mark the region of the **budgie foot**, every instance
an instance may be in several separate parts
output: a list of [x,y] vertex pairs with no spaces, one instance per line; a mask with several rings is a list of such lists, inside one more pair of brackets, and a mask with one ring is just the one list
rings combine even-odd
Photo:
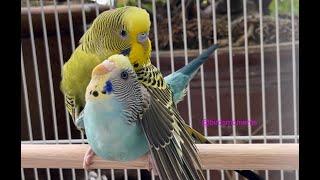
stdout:
[[85,154],[83,162],[83,168],[87,170],[88,170],[91,164],[93,163],[92,160],[95,155],[95,154],[91,147],[89,147],[89,148]]
[[154,173],[155,176],[158,176],[158,174],[155,163],[152,157],[151,153],[149,153],[148,156],[148,164],[149,168],[148,166],[149,173],[150,172]]

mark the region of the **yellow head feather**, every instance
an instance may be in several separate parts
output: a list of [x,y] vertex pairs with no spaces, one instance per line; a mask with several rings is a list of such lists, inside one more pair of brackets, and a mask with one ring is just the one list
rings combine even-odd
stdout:
[[[123,15],[123,23],[127,25],[126,26],[128,29],[131,36],[132,37],[137,37],[138,34],[144,32],[149,34],[151,22],[150,19],[148,12],[145,10],[137,7],[133,7],[129,6]],[[133,42],[137,42],[137,39],[135,38],[132,39]]]
[[129,56],[130,61],[132,65],[134,65],[135,69],[139,69],[145,65],[150,63],[150,57],[152,48],[151,47],[151,42],[149,38],[144,42],[142,43],[138,41],[138,35],[142,33],[144,33],[149,34],[150,28],[151,23],[149,15],[147,11],[143,9],[135,7],[130,7],[124,14],[124,24],[126,24],[129,30],[130,37],[132,37],[132,39],[130,39],[131,43],[131,50]]
[[127,56],[126,56],[119,54],[115,54],[117,55],[113,55],[108,58],[109,61],[114,62],[117,68],[125,69],[124,68],[132,69],[132,66]]

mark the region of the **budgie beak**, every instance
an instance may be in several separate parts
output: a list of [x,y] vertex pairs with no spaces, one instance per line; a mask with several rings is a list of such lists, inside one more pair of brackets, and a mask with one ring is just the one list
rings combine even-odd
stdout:
[[115,63],[109,60],[104,60],[106,61],[102,61],[104,62],[96,66],[92,72],[92,75],[103,75],[108,73],[112,71],[115,67]]

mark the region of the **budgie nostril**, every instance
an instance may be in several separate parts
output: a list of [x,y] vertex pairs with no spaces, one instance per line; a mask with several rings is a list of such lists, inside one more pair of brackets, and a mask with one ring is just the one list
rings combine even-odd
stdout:
[[96,75],[102,75],[112,71],[115,67],[115,66],[114,62],[107,60],[104,61],[104,62],[100,64],[95,67],[92,73]]
[[140,33],[138,36],[138,42],[142,43],[146,41],[148,38],[148,33]]
[[105,67],[104,68],[109,72],[112,71],[115,67],[115,63],[109,60],[105,60],[101,65]]

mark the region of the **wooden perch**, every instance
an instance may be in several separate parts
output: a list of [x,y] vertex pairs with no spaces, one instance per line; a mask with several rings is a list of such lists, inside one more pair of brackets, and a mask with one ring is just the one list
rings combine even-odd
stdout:
[[[262,170],[293,170],[299,168],[299,149],[298,144],[208,144],[197,144],[204,169],[224,169],[228,170],[237,169],[241,170],[245,169]],[[81,169],[84,155],[88,148],[88,144],[58,144],[52,145],[26,144],[21,144],[21,168],[76,168]],[[94,158],[92,168],[113,169],[148,169],[147,157],[145,156],[133,161],[127,162],[106,161],[96,156]]]

